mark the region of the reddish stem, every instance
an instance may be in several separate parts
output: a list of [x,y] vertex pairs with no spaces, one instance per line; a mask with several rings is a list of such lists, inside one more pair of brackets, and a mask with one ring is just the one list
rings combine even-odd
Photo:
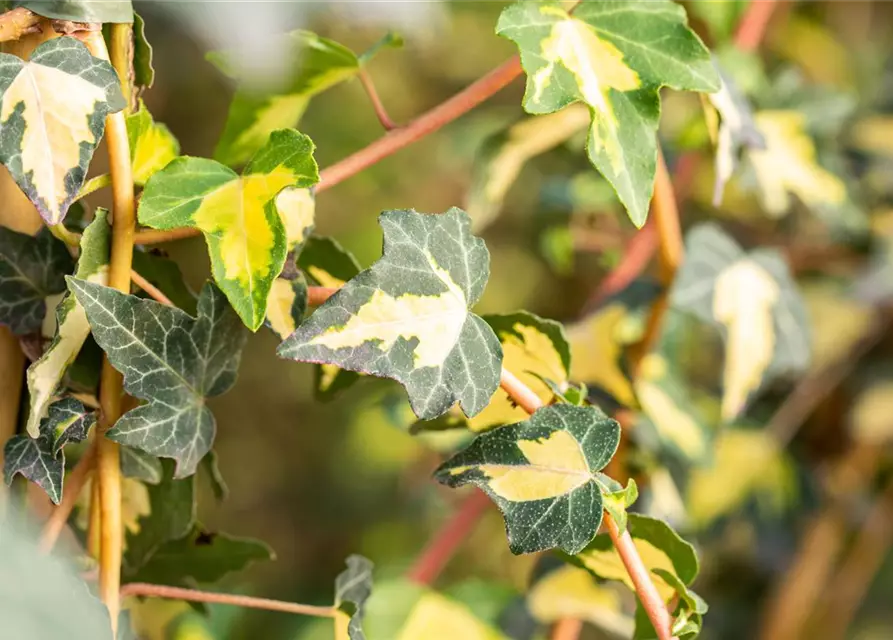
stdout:
[[503,390],[523,409],[531,415],[544,406],[543,401],[525,384],[504,367],[501,372],[500,385]]
[[777,0],[751,0],[745,13],[735,33],[734,42],[737,48],[746,52],[753,52],[758,48],[765,34],[768,24],[777,5]]
[[383,128],[388,132],[399,127],[390,117],[379,95],[369,74],[365,69],[361,69],[358,73],[358,77],[372,104],[375,114]]
[[321,306],[326,300],[337,292],[338,288],[334,287],[308,286],[308,305],[313,306]]
[[490,505],[490,500],[482,491],[475,489],[473,493],[467,497],[453,515],[439,530],[434,538],[430,541],[407,573],[407,578],[419,584],[430,585],[436,580],[459,546],[473,530],[483,514]]
[[583,628],[583,621],[571,618],[566,618],[556,622],[551,631],[550,640],[578,640]]

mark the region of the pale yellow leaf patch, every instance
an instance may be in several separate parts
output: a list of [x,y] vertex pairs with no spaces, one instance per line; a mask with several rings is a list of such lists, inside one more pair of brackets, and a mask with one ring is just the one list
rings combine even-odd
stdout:
[[250,125],[244,128],[232,144],[232,148],[249,155],[262,145],[272,131],[277,129],[293,127],[301,118],[309,103],[309,95],[297,94],[299,95],[270,96],[264,107],[256,111],[255,116]]
[[162,169],[177,156],[179,147],[177,141],[165,126],[154,123],[146,129],[143,130],[133,151],[132,165],[134,183],[143,184],[156,172]]
[[315,201],[309,189],[291,187],[282,190],[276,197],[275,204],[286,232],[286,242],[290,248],[302,243],[306,238],[310,229],[314,226],[315,218]]
[[728,421],[734,419],[744,407],[749,395],[759,387],[764,373],[772,361],[776,339],[772,311],[780,296],[779,286],[767,271],[751,260],[745,259],[735,263],[720,273],[716,281],[712,315],[727,328],[724,382],[721,412],[723,420]]
[[[629,588],[635,592],[635,587],[624,564],[615,550],[612,548],[604,550],[588,550],[577,556],[583,565],[605,580],[613,580],[622,582]],[[647,541],[639,538],[633,538],[634,543],[645,566],[649,569],[650,575],[662,599],[667,602],[677,594],[674,587],[669,585],[658,575],[653,573],[653,569],[660,569],[675,575],[675,567],[667,554]]]
[[339,288],[345,284],[346,282],[332,275],[327,271],[315,265],[312,265],[306,268],[306,272],[323,287]]
[[893,381],[887,380],[881,380],[871,385],[860,394],[852,409],[850,417],[853,435],[859,443],[872,446],[883,446],[893,440],[893,426],[889,417],[893,414]]
[[845,185],[840,178],[818,165],[815,144],[805,131],[805,115],[792,111],[763,111],[755,114],[755,121],[765,140],[765,149],[751,149],[749,156],[761,186],[761,195],[763,206],[768,213],[777,216],[784,214],[790,206],[789,193],[797,196],[808,207],[843,205],[847,197]]
[[71,186],[65,183],[69,172],[80,164],[81,143],[93,144],[97,142],[88,117],[72,116],[81,113],[93,113],[95,104],[106,101],[106,89],[83,80],[80,76],[32,62],[24,62],[23,67],[5,92],[0,111],[0,124],[5,125],[18,106],[24,102],[23,118],[25,125],[21,146],[22,174],[31,174],[30,179],[39,196],[43,198],[51,218],[58,221],[63,217],[62,205],[71,195]]
[[397,639],[404,640],[504,640],[504,636],[479,620],[463,605],[434,592],[428,592],[421,596],[413,608]]
[[415,337],[419,341],[414,352],[415,368],[441,367],[457,342],[468,313],[467,303],[464,293],[452,279],[447,271],[438,266],[429,255],[430,268],[445,284],[447,291],[436,296],[422,296],[411,294],[394,297],[381,290],[376,290],[370,299],[341,327],[334,326],[313,338],[308,344],[324,346],[333,350],[348,347],[356,347],[368,342],[376,342],[378,349],[387,352],[400,337],[409,340]]
[[283,339],[292,334],[296,328],[295,321],[290,313],[295,299],[295,292],[291,282],[283,278],[277,278],[273,281],[267,301],[266,318],[273,330]]

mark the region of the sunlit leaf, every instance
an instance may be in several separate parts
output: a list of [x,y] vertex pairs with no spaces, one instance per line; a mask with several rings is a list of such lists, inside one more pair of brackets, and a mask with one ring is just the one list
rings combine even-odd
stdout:
[[[56,308],[56,333],[49,345],[45,348],[43,355],[28,368],[27,379],[30,401],[27,430],[32,437],[36,437],[40,420],[46,415],[46,411],[66,372],[77,356],[90,332],[85,312],[75,297],[69,291]],[[75,277],[100,284],[106,284],[110,243],[110,228],[105,209],[97,209],[93,220],[82,235]],[[68,254],[64,247],[54,245],[54,251],[58,253],[60,263],[65,263]],[[62,274],[56,274],[60,281]]]
[[154,174],[162,169],[171,161],[179,155],[180,147],[178,141],[164,124],[156,123],[144,103],[140,100],[138,110],[126,117],[127,130],[129,142],[134,182],[138,185],[143,185]]
[[124,294],[110,288],[76,279],[68,279],[71,288],[86,311],[94,337],[106,353],[112,365],[123,373],[125,391],[148,402],[124,414],[106,435],[117,442],[138,448],[150,454],[175,459],[177,467],[176,478],[192,475],[201,459],[211,449],[216,429],[215,419],[206,405],[206,398],[216,396],[228,390],[234,382],[246,335],[239,321],[218,289],[208,282],[203,289],[198,306],[198,316],[195,320],[179,309]]
[[592,540],[600,525],[603,506],[602,489],[604,482],[598,473],[612,457],[619,443],[620,426],[597,408],[560,404],[540,409],[526,421],[496,429],[481,435],[468,447],[441,465],[435,473],[436,480],[453,487],[472,484],[484,490],[504,513],[510,549],[515,553],[530,553],[556,547],[570,553],[577,553]]
[[105,116],[124,107],[116,72],[108,62],[91,56],[85,45],[74,38],[62,37],[49,40],[37,47],[27,61],[10,54],[0,53],[0,160],[9,170],[13,178],[49,224],[60,223],[84,181],[93,152],[104,132]]
[[50,405],[47,417],[40,422],[38,437],[33,438],[28,435],[15,435],[7,441],[4,451],[4,479],[9,485],[16,474],[20,474],[39,485],[47,494],[54,503],[58,504],[62,497],[65,460],[63,449],[64,445],[70,442],[80,442],[86,439],[89,430],[95,421],[95,415],[84,407],[82,403],[71,398],[65,398]]
[[591,119],[588,109],[582,105],[574,105],[551,115],[522,119],[487,139],[475,159],[472,184],[467,194],[466,209],[472,220],[473,230],[479,231],[489,225],[498,215],[506,195],[527,161],[556,147],[587,127]]
[[759,249],[746,253],[716,225],[700,225],[688,233],[686,244],[686,258],[678,274],[671,293],[671,304],[675,308],[692,314],[723,329],[726,345],[725,365],[723,379],[722,419],[731,421],[743,411],[749,398],[767,381],[775,377],[803,371],[809,363],[810,344],[805,306],[783,258],[776,251]]
[[274,280],[267,300],[266,321],[272,330],[283,340],[293,333],[302,320],[307,306],[307,285],[302,275],[298,274],[296,278],[291,280],[281,277]]
[[646,218],[655,175],[657,144],[655,139],[660,109],[659,88],[665,85],[677,89],[710,92],[719,89],[719,82],[707,50],[695,34],[687,28],[684,8],[668,0],[645,2],[616,0],[611,2],[585,2],[575,6],[572,14],[558,2],[519,2],[505,9],[498,22],[497,33],[512,40],[518,45],[528,82],[523,108],[534,114],[553,113],[574,102],[582,102],[590,108],[592,121],[587,149],[590,160],[615,188],[635,225],[642,227]]
[[366,602],[372,592],[372,577],[373,563],[363,556],[351,555],[346,559],[347,569],[337,576],[335,584],[335,598],[334,605],[338,612],[335,621],[336,627],[341,630],[335,634],[340,638],[352,640],[365,640],[365,636],[362,626]]
[[214,277],[245,324],[254,331],[261,325],[265,317],[267,297],[273,281],[281,272],[289,247],[295,243],[292,232],[303,233],[307,211],[304,190],[319,181],[317,167],[312,155],[314,146],[309,138],[294,130],[280,130],[272,133],[265,146],[260,149],[240,176],[227,167],[213,160],[190,157],[177,158],[149,179],[140,201],[139,221],[148,226],[159,229],[193,227],[202,230],[208,244]]
[[74,269],[72,258],[64,244],[52,236],[48,229],[43,228],[34,236],[15,232],[5,227],[0,227],[0,325],[5,325],[17,336],[39,331],[43,323],[47,308],[46,299],[50,296],[62,293],[65,289],[64,276]]
[[352,279],[320,307],[277,350],[280,356],[301,361],[335,364],[343,368],[395,379],[406,387],[414,412],[421,418],[430,419],[442,414],[458,401],[468,416],[477,415],[486,405],[498,386],[502,353],[497,339],[489,325],[468,310],[481,296],[489,275],[489,256],[483,241],[471,235],[468,215],[456,208],[442,214],[421,214],[411,210],[386,211],[379,219],[386,239],[382,259]]
[[130,0],[13,0],[12,5],[24,7],[42,16],[59,20],[87,23],[129,23],[133,21],[133,12]]

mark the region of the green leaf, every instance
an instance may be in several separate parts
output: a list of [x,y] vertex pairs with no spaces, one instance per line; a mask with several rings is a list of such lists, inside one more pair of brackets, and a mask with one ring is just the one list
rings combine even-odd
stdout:
[[579,132],[586,129],[592,118],[584,105],[576,105],[552,115],[522,119],[485,140],[475,159],[472,171],[472,183],[466,197],[466,209],[472,220],[472,226],[475,231],[480,231],[494,221],[499,214],[505,197],[527,161],[558,146]]
[[[156,249],[152,249],[148,251],[135,250],[133,256],[133,269],[149,282],[160,290],[179,308],[194,316],[197,308],[197,296],[186,283],[183,275],[177,262],[167,257]],[[144,293],[141,297],[147,297]]]
[[153,65],[153,49],[146,36],[145,31],[145,23],[142,17],[138,14],[134,12],[133,28],[134,46],[133,55],[134,83],[135,87],[149,88],[153,87],[155,72]]
[[124,559],[125,575],[132,575],[145,564],[155,551],[165,543],[185,537],[192,529],[196,521],[196,512],[195,477],[177,479],[173,477],[173,465],[170,461],[162,460],[163,478],[159,484],[147,486],[150,508],[150,514],[139,519],[137,532],[128,534]]
[[281,277],[274,280],[267,302],[266,317],[266,322],[275,333],[283,340],[293,333],[301,322],[307,307],[307,286],[303,276],[299,273],[295,279],[291,280]]
[[[266,95],[244,88],[239,89],[233,99],[225,127],[214,153],[214,158],[230,167],[242,164],[261,148],[273,130],[297,126],[312,97],[339,83],[352,77],[359,71],[360,65],[356,55],[344,46],[308,31],[298,30],[285,35],[283,44],[288,52],[282,54],[291,60],[299,60],[282,91],[274,95]],[[206,58],[226,74],[241,80],[230,62],[232,53],[219,51],[209,53]]]
[[406,387],[414,413],[428,420],[446,412],[457,400],[467,415],[474,416],[485,407],[499,384],[502,352],[496,337],[486,322],[468,310],[482,295],[489,273],[489,255],[482,240],[471,235],[469,217],[455,207],[442,215],[422,214],[412,210],[389,210],[379,217],[385,240],[383,257],[370,268],[357,275],[313,313],[278,349],[279,356],[300,361],[334,364],[347,369],[395,379]]
[[13,0],[12,7],[24,7],[44,17],[60,20],[87,23],[128,23],[133,22],[134,16],[130,0]]
[[[664,602],[669,602],[677,593],[677,582],[688,585],[693,582],[700,569],[695,549],[663,521],[640,514],[630,513],[628,519],[628,530],[645,566],[652,574],[652,578]],[[600,579],[620,581],[635,593],[635,588],[608,534],[604,533],[595,537],[591,544],[570,560],[576,564],[583,567]],[[676,579],[666,579],[667,573]]]
[[55,504],[59,503],[62,497],[65,462],[63,450],[64,445],[70,442],[80,442],[86,439],[89,429],[95,421],[95,415],[84,407],[82,403],[72,398],[65,398],[49,406],[48,416],[41,421],[37,439],[26,435],[15,435],[7,441],[4,451],[4,478],[8,486],[16,474],[20,474],[40,486]]
[[202,230],[208,244],[214,278],[246,325],[255,332],[265,318],[267,297],[273,281],[281,272],[289,247],[301,242],[306,228],[307,196],[294,188],[308,188],[318,181],[318,171],[313,156],[313,143],[308,137],[294,130],[280,130],[272,133],[266,145],[260,149],[240,176],[227,167],[213,160],[189,157],[177,158],[148,180],[139,205],[139,222],[156,229],[192,227]]
[[[28,368],[27,379],[30,402],[27,430],[32,437],[37,437],[39,421],[46,415],[47,409],[66,372],[80,352],[90,330],[84,309],[69,291],[56,308],[56,332],[51,342],[44,351],[41,357]],[[110,228],[107,210],[98,208],[93,220],[83,233],[80,244],[80,250],[75,277],[100,284],[106,284],[110,244]],[[67,263],[68,252],[65,248],[53,244],[60,263]],[[59,274],[59,280],[64,282]]]
[[94,337],[106,353],[112,365],[123,374],[125,391],[148,402],[123,415],[106,436],[120,443],[136,447],[150,454],[175,459],[178,478],[193,474],[200,460],[211,449],[216,429],[215,419],[206,405],[206,399],[222,394],[233,385],[246,335],[237,318],[218,289],[208,282],[203,289],[198,306],[198,316],[195,320],[179,309],[124,294],[110,288],[76,279],[69,279],[69,285],[85,309]]
[[133,582],[146,582],[179,586],[191,586],[197,583],[215,583],[230,573],[240,571],[256,561],[273,560],[274,554],[265,543],[253,539],[236,537],[221,533],[209,533],[198,525],[194,525],[186,536],[163,543],[151,555],[143,566],[127,580]]
[[[335,288],[343,286],[346,282],[360,273],[361,267],[353,255],[345,249],[334,238],[311,236],[304,244],[297,259],[297,265],[306,275],[309,280],[317,285]],[[357,373],[329,364],[317,364],[315,368],[315,386],[316,396],[319,400],[326,401],[332,399],[338,392],[351,386],[359,377]]]
[[85,45],[70,36],[50,40],[37,47],[27,61],[10,54],[0,53],[0,160],[9,170],[12,177],[50,226],[60,223],[84,182],[92,155],[104,132],[105,116],[125,107],[116,72],[108,62],[91,56]]
[[164,124],[155,123],[144,103],[140,99],[138,111],[127,116],[126,121],[133,173],[133,180],[138,185],[144,185],[151,176],[162,169],[179,155],[180,146],[178,141]]
[[596,407],[580,407],[562,404],[541,408],[529,420],[493,430],[480,436],[468,447],[440,466],[435,473],[436,480],[453,487],[471,483],[486,492],[504,514],[510,549],[515,554],[535,552],[557,547],[571,554],[579,552],[592,540],[601,523],[603,503],[597,472],[609,462],[619,444],[620,426]]
[[218,461],[218,457],[215,451],[211,449],[201,462],[201,466],[205,471],[215,497],[219,501],[225,500],[228,495],[229,491],[228,487],[219,468]]
[[733,420],[743,411],[749,399],[765,382],[782,375],[788,375],[806,370],[810,357],[810,344],[806,309],[783,257],[775,250],[759,249],[746,253],[716,225],[706,224],[691,229],[686,240],[686,258],[677,275],[670,297],[671,305],[721,329],[726,341],[725,367],[723,377],[722,417],[726,422]]
[[23,335],[39,331],[46,315],[46,297],[62,293],[65,289],[64,276],[73,270],[73,261],[65,245],[51,235],[48,229],[43,228],[34,236],[18,233],[0,226],[0,325],[6,325],[15,335]]
[[[671,630],[674,638],[679,638],[683,640],[692,640],[698,637],[702,624],[702,616],[707,613],[708,609],[707,603],[684,583],[673,573],[664,569],[653,569],[653,573],[659,576],[669,585],[674,588],[678,599],[676,606],[671,612],[673,623]],[[633,635],[634,640],[657,640],[658,636],[654,629],[646,612],[639,601],[637,605],[635,621],[637,626]]]
[[338,612],[335,621],[336,626],[347,631],[336,635],[354,640],[365,640],[365,635],[362,629],[362,623],[365,611],[366,602],[372,592],[372,577],[373,563],[365,557],[358,555],[351,555],[346,559],[347,569],[337,576],[335,584],[335,600],[334,605]]
[[542,114],[555,112],[575,102],[582,102],[590,108],[592,119],[587,150],[590,160],[614,187],[634,224],[640,228],[646,219],[654,182],[657,148],[656,136],[660,107],[659,90],[662,85],[681,90],[708,92],[719,90],[719,82],[707,49],[687,26],[684,8],[668,0],[642,2],[634,0],[582,2],[570,13],[557,2],[519,2],[505,9],[499,19],[496,33],[516,42],[527,77],[524,107],[529,113]]
[[161,462],[158,458],[133,447],[120,446],[121,470],[125,477],[134,478],[139,480],[148,484],[158,484],[162,482],[163,476],[163,467]]
[[611,515],[621,533],[626,530],[628,515],[627,509],[638,499],[638,488],[634,479],[630,479],[625,488],[618,482],[606,476],[602,475],[601,487],[605,510]]

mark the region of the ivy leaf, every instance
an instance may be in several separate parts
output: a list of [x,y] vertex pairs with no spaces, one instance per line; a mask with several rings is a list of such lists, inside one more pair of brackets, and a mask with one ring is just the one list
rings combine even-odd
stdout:
[[671,293],[671,305],[723,329],[726,345],[725,367],[723,378],[722,419],[730,422],[743,411],[749,398],[768,380],[781,375],[802,372],[808,365],[810,356],[807,311],[784,260],[776,251],[761,249],[746,253],[716,225],[706,224],[690,230],[686,242],[686,259],[679,271]]
[[[28,367],[27,378],[30,401],[27,430],[32,437],[37,437],[39,421],[45,417],[47,409],[66,372],[79,353],[90,331],[85,312],[74,296],[69,291],[56,308],[56,332],[51,343],[45,349],[41,357]],[[107,279],[110,239],[110,228],[107,211],[99,207],[94,218],[81,237],[80,250],[75,277],[104,285]],[[57,253],[60,264],[69,262],[67,250],[53,241],[53,250]],[[65,284],[60,272],[57,280]]]
[[468,447],[441,465],[434,474],[439,482],[455,487],[470,483],[485,491],[504,513],[510,549],[515,554],[535,552],[557,547],[571,554],[581,551],[592,539],[601,524],[603,502],[597,472],[609,462],[619,444],[620,426],[596,407],[576,407],[566,403],[539,409],[529,420],[490,431],[480,436]]
[[69,285],[85,309],[95,338],[115,368],[122,372],[126,392],[148,402],[124,414],[106,436],[118,442],[138,448],[150,454],[176,460],[176,478],[193,475],[200,460],[211,448],[216,429],[214,417],[206,405],[206,398],[222,394],[233,385],[246,336],[237,318],[218,289],[208,282],[203,289],[198,306],[198,317],[194,319],[179,309],[124,294],[110,288],[76,279],[69,279]]
[[365,605],[372,591],[372,577],[373,563],[365,557],[358,555],[351,555],[346,559],[347,569],[337,576],[335,586],[335,601],[334,606],[338,611],[335,620],[337,637],[352,640],[365,640],[365,635],[362,629],[362,623],[365,611]]
[[301,322],[307,307],[307,284],[300,272],[295,279],[291,280],[281,277],[274,280],[270,293],[267,300],[266,321],[272,330],[283,340],[293,333]]
[[142,17],[134,11],[133,28],[134,45],[133,56],[134,82],[135,87],[147,88],[151,88],[154,83],[155,71],[153,65],[153,49],[146,36],[145,29],[145,23]]
[[216,161],[186,156],[175,159],[148,180],[139,205],[139,222],[157,229],[192,227],[202,230],[208,244],[214,278],[246,325],[254,332],[263,323],[267,299],[273,281],[281,272],[289,246],[296,239],[289,237],[288,231],[301,227],[306,214],[304,197],[291,191],[292,187],[307,188],[318,182],[318,170],[312,154],[314,146],[308,137],[294,130],[280,130],[272,133],[266,145],[258,151],[241,176]]
[[472,184],[467,194],[466,209],[472,220],[473,230],[479,231],[488,226],[498,216],[506,195],[527,161],[556,147],[587,128],[592,118],[584,105],[575,105],[554,114],[540,117],[522,119],[485,140],[475,159],[472,171]]
[[133,173],[133,180],[138,185],[144,185],[151,176],[162,169],[171,161],[179,155],[180,146],[178,141],[164,124],[156,123],[141,99],[138,110],[134,113],[127,116],[126,121]]
[[[214,153],[214,159],[231,167],[244,163],[260,148],[275,129],[296,127],[312,97],[341,82],[352,77],[359,71],[360,65],[356,55],[344,46],[308,31],[299,30],[287,34],[284,39],[291,51],[285,55],[291,60],[300,60],[291,77],[287,78],[285,90],[272,96],[243,88],[238,90],[231,104],[227,121]],[[227,52],[210,52],[206,58],[224,72],[239,79]]]
[[601,486],[604,508],[614,519],[621,534],[626,530],[628,514],[627,510],[638,499],[638,488],[634,479],[630,479],[625,488],[618,482],[601,473]]
[[717,63],[717,69],[721,82],[720,90],[709,95],[709,100],[715,109],[719,119],[719,124],[716,142],[715,177],[713,200],[713,207],[720,207],[725,186],[735,171],[742,149],[764,149],[766,144],[763,136],[757,127],[750,104],[731,78],[720,69]]
[[205,472],[215,498],[219,501],[225,500],[228,495],[229,491],[228,487],[219,468],[218,457],[215,451],[211,450],[201,461],[201,465]]
[[[191,315],[195,315],[197,307],[197,296],[186,283],[178,263],[162,254],[156,248],[148,251],[135,250],[133,256],[133,269],[164,293],[177,307],[185,311]],[[148,297],[144,295],[140,297]]]
[[134,478],[148,484],[158,484],[162,482],[163,476],[163,467],[161,462],[158,458],[133,447],[121,446],[120,450],[121,468],[122,472],[125,477]]
[[[360,273],[361,267],[353,255],[345,249],[334,238],[311,236],[304,244],[297,259],[297,265],[315,285],[338,288]],[[316,364],[315,369],[315,381],[316,397],[323,401],[330,400],[340,391],[350,386],[359,378],[358,374],[331,364]]]
[[23,335],[39,331],[43,322],[47,307],[45,298],[62,293],[65,289],[64,276],[74,270],[73,261],[65,245],[51,235],[48,229],[43,228],[34,236],[15,232],[5,227],[0,227],[0,325],[6,325],[15,335]]
[[13,0],[12,7],[24,7],[39,15],[53,19],[85,23],[128,23],[133,22],[134,16],[130,0]]
[[191,586],[197,583],[215,583],[230,573],[241,571],[254,562],[274,559],[274,553],[265,543],[253,539],[236,537],[221,533],[209,533],[198,525],[194,525],[186,536],[161,544],[138,571],[127,579],[132,582],[146,582],[179,586]]
[[50,226],[60,223],[85,180],[87,169],[96,146],[103,135],[106,116],[125,107],[116,72],[108,62],[92,57],[85,45],[75,38],[62,37],[49,40],[36,48],[28,61],[7,53],[0,53],[0,160],[9,170],[12,177]]
[[751,149],[747,157],[756,175],[761,205],[765,211],[774,217],[780,217],[789,211],[791,203],[790,195],[794,195],[808,207],[816,211],[841,209],[848,201],[846,186],[841,179],[818,164],[815,144],[806,131],[807,120],[805,114],[795,111],[771,110],[758,112],[755,116],[755,124],[765,140],[765,149]]
[[379,217],[385,239],[383,257],[370,268],[357,275],[313,313],[278,349],[279,356],[300,361],[334,364],[346,369],[394,379],[405,385],[413,411],[420,417],[428,420],[444,413],[458,400],[466,414],[473,417],[485,407],[499,384],[502,352],[496,337],[485,321],[468,310],[480,298],[489,275],[489,255],[482,240],[471,235],[469,218],[463,211],[454,208],[440,215],[422,214],[412,210],[389,210]]
[[4,451],[4,478],[8,486],[16,474],[20,474],[40,486],[55,504],[59,504],[62,496],[65,461],[63,447],[70,442],[80,442],[86,439],[89,429],[95,421],[95,415],[84,407],[82,403],[72,398],[65,398],[49,406],[48,416],[41,421],[37,439],[26,435],[15,435],[7,441]]
[[553,113],[577,101],[589,106],[592,118],[587,151],[592,163],[614,187],[634,224],[639,227],[644,224],[653,187],[657,153],[656,135],[660,107],[659,90],[662,85],[676,89],[709,92],[719,90],[719,82],[707,49],[687,26],[684,8],[668,0],[647,2],[616,0],[611,2],[585,2],[576,6],[572,14],[557,2],[532,3],[520,2],[507,7],[499,18],[497,33],[515,42],[520,50],[522,65],[527,73],[527,88],[524,101],[525,111],[535,114]]

